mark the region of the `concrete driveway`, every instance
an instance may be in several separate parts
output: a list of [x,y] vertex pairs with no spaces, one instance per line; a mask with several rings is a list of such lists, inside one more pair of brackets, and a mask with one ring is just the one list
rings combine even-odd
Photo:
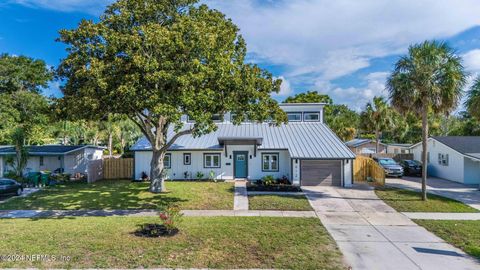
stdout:
[[321,221],[337,243],[347,262],[353,269],[380,270],[396,269],[400,270],[417,269],[447,270],[456,269],[480,269],[480,264],[460,250],[448,244],[422,227],[417,225],[406,216],[397,212],[378,198],[370,187],[364,186],[358,186],[350,189],[331,187],[302,187],[306,195]]
[[[479,185],[466,185],[459,183],[438,178],[429,177],[427,180],[427,191],[432,194],[438,195],[460,201],[476,209],[480,210],[480,194]],[[386,178],[386,185],[398,188],[420,191],[421,189],[421,178],[417,177],[408,177],[406,176],[401,179],[397,178]]]

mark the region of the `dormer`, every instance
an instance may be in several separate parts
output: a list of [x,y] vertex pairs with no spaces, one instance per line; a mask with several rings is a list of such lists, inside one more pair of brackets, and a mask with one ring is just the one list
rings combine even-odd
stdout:
[[283,103],[279,104],[280,108],[286,112],[288,117],[289,122],[319,122],[323,123],[323,109],[326,104],[324,103]]

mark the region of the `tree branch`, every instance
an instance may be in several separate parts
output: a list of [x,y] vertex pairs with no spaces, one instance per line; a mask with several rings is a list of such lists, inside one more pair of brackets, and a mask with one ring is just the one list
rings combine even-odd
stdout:
[[193,128],[189,129],[186,130],[182,131],[181,131],[175,134],[169,142],[164,145],[161,149],[161,151],[166,151],[178,138],[185,135],[191,134],[196,130]]

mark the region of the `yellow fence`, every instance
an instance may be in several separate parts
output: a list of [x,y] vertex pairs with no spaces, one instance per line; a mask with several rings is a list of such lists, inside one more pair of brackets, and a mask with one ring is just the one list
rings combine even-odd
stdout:
[[372,159],[367,157],[357,155],[356,160],[355,158],[353,166],[354,174],[354,182],[372,182],[378,185],[385,185],[385,173],[383,168],[379,165]]
[[133,158],[123,158],[119,159],[113,158],[103,159],[103,179],[132,179],[133,175],[134,166],[134,162]]

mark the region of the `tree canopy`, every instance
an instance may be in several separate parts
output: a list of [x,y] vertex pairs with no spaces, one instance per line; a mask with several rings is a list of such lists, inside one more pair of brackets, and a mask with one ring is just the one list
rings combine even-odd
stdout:
[[478,76],[474,81],[468,93],[468,98],[465,104],[469,113],[473,116],[479,120],[480,120],[480,76]]

